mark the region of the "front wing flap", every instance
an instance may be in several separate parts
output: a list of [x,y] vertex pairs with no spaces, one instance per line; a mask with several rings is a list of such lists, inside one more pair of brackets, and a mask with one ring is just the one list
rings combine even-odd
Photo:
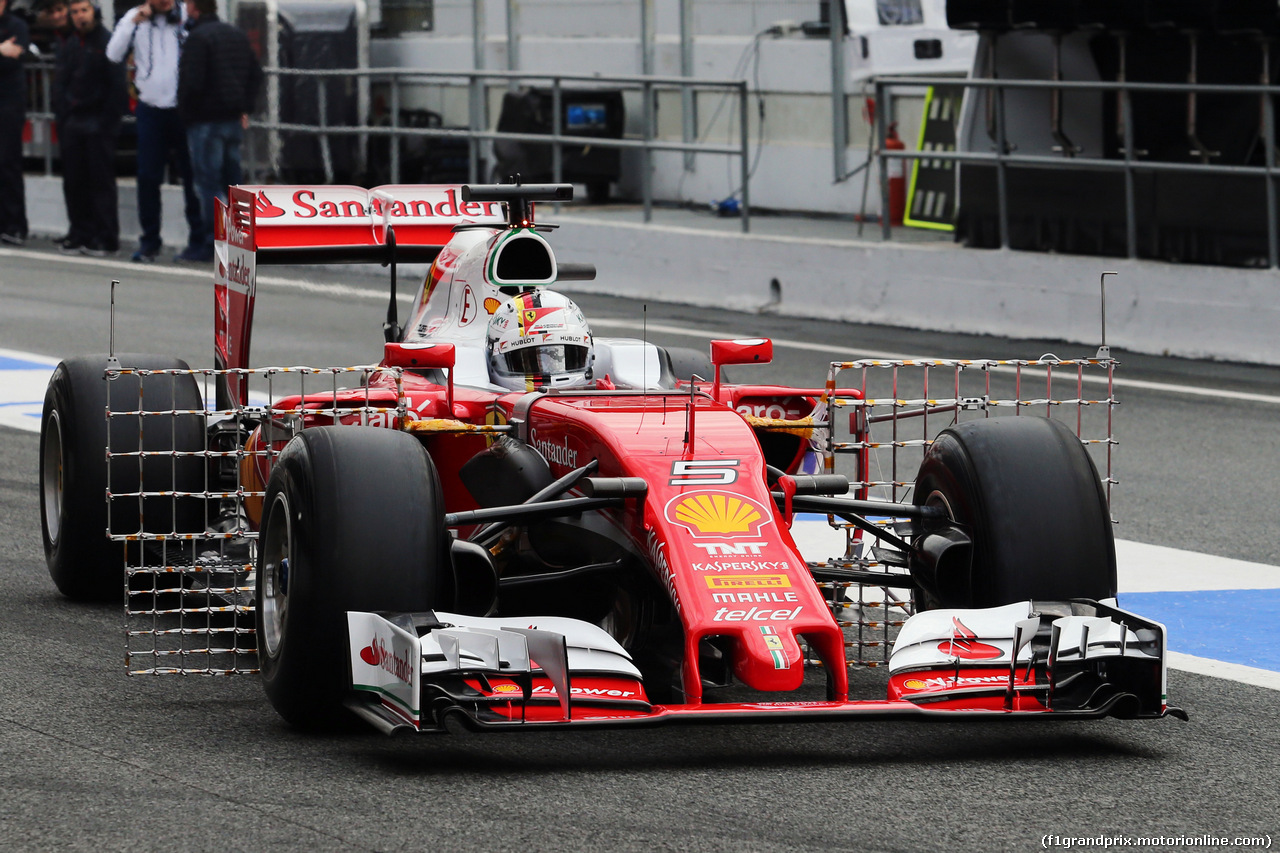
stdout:
[[1120,717],[1158,717],[1182,712],[1167,707],[1166,636],[1164,626],[1106,604],[1082,599],[1065,602],[1023,602],[987,609],[923,611],[907,621],[896,641],[890,660],[889,699],[904,699],[921,706],[942,709],[1002,708],[1007,711],[1103,713]]
[[407,614],[348,612],[352,696],[347,707],[385,733],[444,730],[451,718],[471,729],[498,730],[551,725],[600,726],[689,722],[751,722],[895,717],[945,719],[1006,716],[1155,718],[1186,713],[1167,705],[1165,673],[1166,641],[1163,626],[1103,603],[1077,599],[1069,602],[1023,602],[997,608],[929,611],[913,616],[903,627],[890,660],[888,696],[883,700],[811,701],[654,705],[647,699],[641,674],[624,648],[597,625],[561,617],[483,618],[438,612]]

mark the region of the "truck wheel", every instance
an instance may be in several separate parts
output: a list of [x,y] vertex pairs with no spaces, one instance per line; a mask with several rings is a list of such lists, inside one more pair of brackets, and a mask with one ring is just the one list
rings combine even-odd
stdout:
[[[58,365],[46,390],[41,428],[40,467],[42,533],[48,569],[57,588],[70,599],[99,601],[122,600],[124,593],[124,544],[107,539],[108,518],[107,489],[118,495],[146,491],[204,491],[204,461],[198,457],[153,456],[144,459],[139,477],[138,457],[114,457],[109,470],[105,455],[108,445],[113,453],[145,451],[203,451],[205,438],[203,415],[112,417],[108,435],[108,389],[113,410],[160,412],[176,410],[203,412],[204,405],[193,375],[121,376],[108,383],[104,378],[105,356],[69,358]],[[204,501],[200,498],[146,498],[140,515],[137,497],[122,497],[111,500],[110,525],[113,532],[199,532],[205,530]],[[151,355],[118,355],[122,367],[153,370],[190,368],[183,360]]]
[[967,567],[960,561],[941,568],[934,589],[925,589],[920,609],[990,607],[1025,600],[1105,599],[1116,595],[1116,566],[1113,533],[1105,493],[1089,454],[1069,428],[1046,417],[1027,416],[994,418],[964,423],[944,430],[929,449],[917,476],[914,493],[915,504],[945,507],[952,520],[964,526],[972,539],[972,556]]
[[375,427],[341,426],[309,428],[292,439],[279,456],[266,489],[256,577],[256,628],[262,683],[275,710],[292,726],[307,730],[334,729],[354,720],[342,703],[350,689],[346,611],[418,612],[446,606],[452,599],[442,492],[434,464],[422,445],[408,434]]

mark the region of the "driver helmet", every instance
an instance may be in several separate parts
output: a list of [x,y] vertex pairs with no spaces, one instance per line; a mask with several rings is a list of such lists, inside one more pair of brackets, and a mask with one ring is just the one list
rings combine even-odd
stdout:
[[566,296],[549,290],[535,290],[516,295],[496,310],[488,325],[486,340],[486,349],[491,381],[505,388],[520,391],[533,390],[538,387],[567,388],[584,386],[592,380],[593,349],[591,331],[580,308]]

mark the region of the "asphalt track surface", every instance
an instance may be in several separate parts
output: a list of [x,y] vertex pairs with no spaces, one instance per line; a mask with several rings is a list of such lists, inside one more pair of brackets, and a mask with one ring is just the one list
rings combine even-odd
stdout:
[[[125,678],[119,608],[71,604],[58,596],[46,575],[39,533],[36,433],[0,429],[0,626],[0,848],[19,850],[449,850],[1039,850],[1043,836],[1267,836],[1280,843],[1280,692],[1171,670],[1170,700],[1190,711],[1191,722],[846,723],[388,739],[376,734],[318,738],[294,734],[274,715],[254,679]],[[1132,388],[1123,392],[1120,537],[1275,565],[1279,405]],[[47,254],[0,256],[0,346],[59,357],[106,350],[108,278],[125,277],[118,294],[117,349],[177,354],[197,366],[211,364],[212,293],[206,279],[120,263],[69,263]],[[253,347],[259,364],[345,364],[372,361],[380,350],[382,305],[376,298],[263,285]],[[880,351],[963,356],[1089,355],[1055,342],[1004,341],[648,305],[649,327],[675,324]],[[1268,396],[1280,395],[1280,370],[1122,355],[1129,378]],[[821,380],[829,356],[782,348],[768,378],[810,384]],[[639,320],[639,304],[600,297],[579,299],[591,319]],[[264,271],[260,273],[379,290],[380,282],[324,272]],[[691,345],[690,337],[652,331],[658,344]]]

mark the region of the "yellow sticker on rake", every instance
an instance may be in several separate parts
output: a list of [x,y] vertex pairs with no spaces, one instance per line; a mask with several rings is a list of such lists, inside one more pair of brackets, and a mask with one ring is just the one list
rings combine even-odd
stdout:
[[790,587],[791,583],[788,577],[784,575],[725,575],[721,576],[709,576],[705,578],[708,587],[712,589],[780,588]]

